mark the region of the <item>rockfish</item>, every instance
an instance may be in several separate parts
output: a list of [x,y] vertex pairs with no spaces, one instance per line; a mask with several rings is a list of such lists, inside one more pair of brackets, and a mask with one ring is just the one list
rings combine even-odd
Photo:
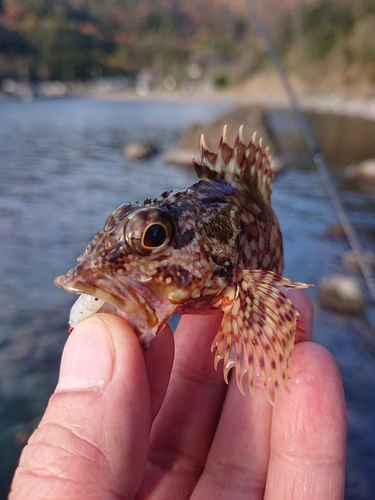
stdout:
[[228,373],[234,366],[239,389],[243,392],[242,380],[246,372],[250,391],[255,398],[254,387],[256,380],[263,384],[266,396],[271,401],[274,390],[282,386],[288,389],[289,361],[293,345],[298,312],[286,295],[286,288],[304,288],[309,285],[283,278],[283,256],[282,237],[276,216],[270,205],[273,177],[268,150],[263,151],[261,143],[255,144],[255,133],[248,146],[243,142],[241,126],[232,149],[226,142],[225,127],[216,154],[209,150],[202,135],[200,145],[201,159],[199,163],[192,159],[199,180],[187,188],[165,192],[155,199],[122,204],[111,213],[105,224],[78,259],[78,264],[66,274],[57,278],[55,283],[68,291],[82,294],[72,309],[70,322],[72,329],[82,319],[105,306],[126,319],[136,332],[145,349],[173,314],[198,313],[214,309],[223,310],[223,318],[218,332],[212,343],[215,367],[223,359],[224,378],[228,382]]

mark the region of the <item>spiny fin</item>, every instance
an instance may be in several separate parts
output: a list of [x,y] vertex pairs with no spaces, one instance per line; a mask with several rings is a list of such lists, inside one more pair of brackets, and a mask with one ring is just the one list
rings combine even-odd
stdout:
[[214,365],[216,369],[220,359],[224,360],[223,366],[224,378],[228,383],[228,374],[231,368],[235,367],[237,384],[241,392],[244,393],[242,383],[243,375],[247,372],[250,391],[255,400],[255,384],[257,377],[263,385],[266,397],[273,405],[273,395],[274,389],[278,394],[281,383],[288,391],[289,367],[289,362],[294,343],[295,328],[298,312],[293,304],[284,293],[283,288],[305,288],[311,286],[306,284],[289,280],[270,271],[260,270],[241,270],[236,273],[233,281],[227,288],[224,295],[212,306],[224,310],[224,316],[219,330],[211,346],[212,351],[216,348]]
[[263,152],[261,140],[255,145],[255,133],[248,145],[244,143],[242,134],[243,126],[241,126],[236,137],[233,149],[226,143],[226,130],[227,126],[224,126],[220,140],[218,152],[216,153],[211,152],[208,148],[203,135],[201,137],[200,147],[201,157],[201,164],[197,163],[194,158],[192,159],[195,170],[200,179],[214,179],[223,180],[229,183],[237,182],[249,185],[255,185],[266,200],[270,202],[272,190],[273,174],[267,149]]

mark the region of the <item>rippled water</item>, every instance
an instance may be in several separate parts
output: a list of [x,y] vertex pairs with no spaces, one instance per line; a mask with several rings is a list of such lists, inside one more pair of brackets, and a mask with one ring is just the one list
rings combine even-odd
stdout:
[[[193,170],[165,165],[161,155],[177,140],[180,127],[193,122],[207,120],[229,107],[224,103],[158,102],[103,102],[80,99],[9,101],[0,104],[0,325],[0,497],[4,497],[22,445],[37,423],[56,382],[59,360],[66,335],[66,325],[69,309],[74,297],[53,286],[54,277],[68,269],[113,209],[122,202],[153,197],[165,190],[184,186],[196,180]],[[370,499],[375,487],[373,473],[375,458],[375,362],[371,344],[362,333],[367,332],[363,318],[342,317],[326,311],[316,305],[315,339],[328,347],[337,359],[344,381],[348,404],[349,441],[348,446],[348,478],[347,499]],[[273,201],[284,233],[287,277],[315,283],[323,276],[341,268],[340,256],[348,247],[346,240],[328,238],[327,227],[336,220],[315,172],[300,144],[288,147],[289,168],[276,178]],[[371,194],[361,194],[342,184],[340,169],[348,157],[349,138],[353,132],[353,124],[334,124],[331,119],[315,116],[314,121],[318,133],[327,139],[325,145],[339,182],[344,188],[341,195],[359,232],[363,244],[368,248],[374,247],[375,225],[375,203]],[[149,161],[134,162],[124,158],[122,150],[127,141],[145,138],[160,145],[161,152]],[[363,141],[374,143],[375,130],[361,121],[357,126]],[[274,126],[290,132],[293,126],[287,126],[285,114],[273,114]],[[350,162],[363,157],[364,149],[358,141],[350,150]],[[324,128],[332,134],[340,125],[342,137],[336,144],[324,134]],[[316,288],[308,291],[315,302]]]

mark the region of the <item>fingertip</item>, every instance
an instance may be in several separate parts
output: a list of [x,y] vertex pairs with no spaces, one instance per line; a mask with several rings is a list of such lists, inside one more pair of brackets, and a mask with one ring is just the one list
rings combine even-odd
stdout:
[[64,348],[61,364],[58,383],[55,392],[73,391],[80,390],[90,390],[103,391],[112,378],[113,372],[115,365],[115,350],[110,329],[108,324],[100,318],[93,316],[80,323],[71,333]]
[[294,305],[297,309],[299,314],[297,318],[296,328],[295,335],[295,343],[311,340],[312,335],[313,321],[313,314],[314,314],[312,301],[304,291],[299,289],[289,289],[287,293],[288,298],[292,301]]
[[323,392],[328,383],[332,388],[336,392],[342,389],[342,383],[340,373],[336,362],[332,354],[323,346],[314,342],[307,342],[296,346],[292,354],[291,369],[291,377],[294,378],[296,385],[314,383],[314,390],[319,389]]
[[98,320],[100,320],[109,332],[113,344],[115,349],[116,358],[115,369],[115,375],[122,379],[125,384],[128,380],[133,381],[135,376],[142,371],[146,376],[144,357],[144,352],[138,337],[129,324],[121,317],[115,315],[104,313],[92,316]]
[[[342,381],[337,364],[331,353],[324,346],[311,342],[304,342],[297,345],[293,351],[291,363],[290,384],[291,393],[287,397],[287,405],[281,408],[287,427],[285,433],[289,435],[289,444],[293,441],[306,449],[306,453],[315,451],[320,448],[319,453],[331,453],[333,449],[337,453],[343,453],[343,448],[339,451],[340,443],[345,446],[346,419],[345,400]],[[294,440],[290,440],[291,434]]]
[[83,390],[90,390],[102,392],[111,380],[114,373],[132,370],[137,371],[139,366],[143,364],[143,352],[138,339],[131,327],[120,317],[109,314],[97,314],[89,317],[77,325],[68,338],[63,352],[58,383],[55,392]]

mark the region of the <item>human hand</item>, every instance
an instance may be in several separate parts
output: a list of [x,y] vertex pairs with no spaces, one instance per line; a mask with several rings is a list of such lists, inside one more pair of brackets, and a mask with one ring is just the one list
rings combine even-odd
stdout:
[[221,370],[215,371],[210,346],[221,320],[220,314],[183,316],[173,339],[169,326],[161,331],[144,354],[137,337],[121,318],[103,314],[90,318],[78,325],[67,341],[63,356],[59,382],[40,424],[23,451],[13,483],[9,500],[32,499],[163,499],[233,499],[338,500],[343,498],[345,455],[345,407],[341,379],[335,361],[323,347],[308,341],[311,335],[312,307],[306,295],[297,289],[287,293],[300,312],[291,364],[290,392],[272,407],[258,389],[258,403],[248,394],[244,397],[237,388],[235,378],[226,387]]

